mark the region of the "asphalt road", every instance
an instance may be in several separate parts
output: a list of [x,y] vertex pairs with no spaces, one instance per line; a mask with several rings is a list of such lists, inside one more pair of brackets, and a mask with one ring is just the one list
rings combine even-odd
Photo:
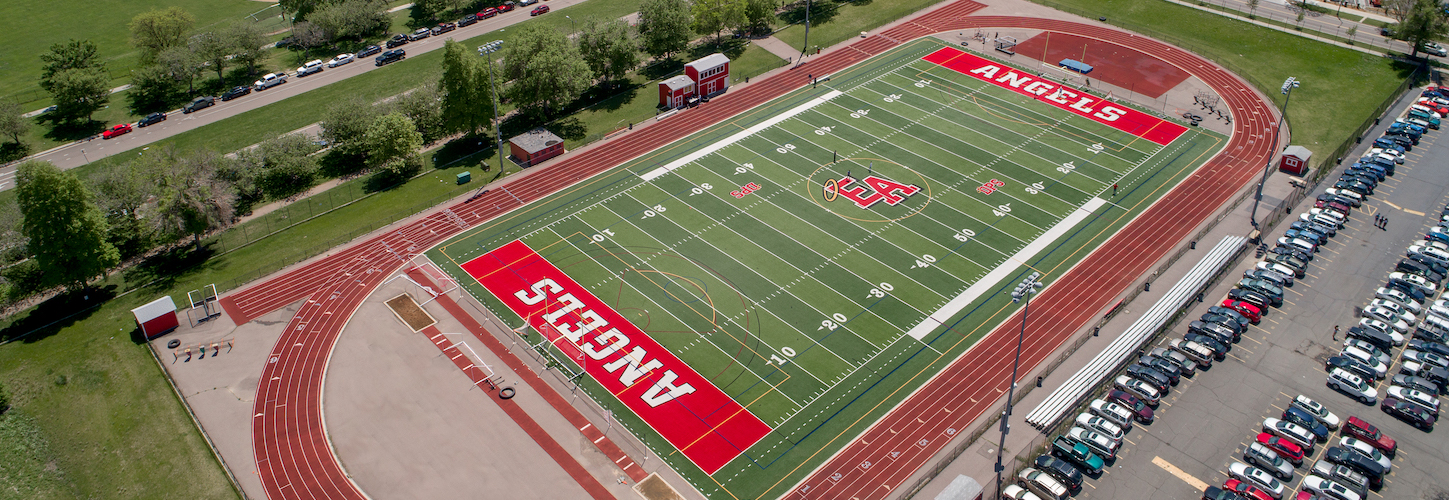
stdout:
[[[1439,488],[1449,488],[1449,436],[1443,428],[1426,433],[1325,386],[1324,361],[1342,345],[1331,338],[1335,324],[1347,331],[1406,249],[1430,227],[1449,198],[1449,141],[1449,130],[1429,133],[1393,176],[1384,182],[1310,264],[1307,275],[1285,293],[1285,304],[1247,332],[1225,360],[1181,383],[1164,398],[1155,424],[1135,427],[1128,433],[1122,454],[1099,481],[1091,481],[1076,498],[1195,498],[1204,486],[1222,486],[1229,466],[1255,438],[1265,417],[1279,417],[1293,398],[1301,393],[1322,403],[1342,419],[1352,414],[1366,420],[1398,440],[1399,450],[1382,490],[1370,493],[1368,499],[1418,499]],[[1207,297],[1219,299],[1256,260],[1248,257]],[[1320,444],[1286,485],[1295,489],[1327,447]],[[1211,303],[1198,306],[1176,329],[1179,333]],[[1372,224],[1375,213],[1389,217],[1386,231]],[[1272,240],[1288,228],[1286,222],[1273,231]],[[1376,386],[1381,397],[1389,385],[1382,381]],[[1311,197],[1295,214],[1311,207]],[[1396,362],[1404,348],[1392,350]]]
[[[263,91],[257,91],[224,103],[218,98],[214,106],[189,114],[182,114],[179,109],[168,112],[167,120],[145,128],[138,128],[115,139],[105,140],[99,136],[65,145],[36,155],[33,159],[48,161],[62,169],[69,169],[103,158],[142,147],[157,141],[255,109],[369,71],[385,69],[374,66],[371,56],[358,61],[300,78],[294,76],[294,69],[288,71],[288,82]],[[442,48],[446,39],[463,40],[497,30],[531,19],[529,12],[532,6],[514,10],[440,36],[431,37],[402,46],[410,57]],[[0,170],[0,190],[14,188],[15,165]],[[563,16],[559,9],[584,2],[586,0],[548,0],[548,4],[553,11],[544,15]],[[332,56],[318,56],[325,61]]]

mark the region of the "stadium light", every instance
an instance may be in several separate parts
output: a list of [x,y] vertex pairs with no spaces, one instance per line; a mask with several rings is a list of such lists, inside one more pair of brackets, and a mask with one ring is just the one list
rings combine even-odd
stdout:
[[[499,160],[499,175],[504,172],[504,154],[502,148],[501,123],[498,122],[498,112],[499,102],[497,98],[496,85],[494,79],[492,67],[493,63],[492,58],[488,56],[500,50],[505,42],[501,40],[496,40],[478,47],[478,54],[485,59],[485,64],[489,70],[490,79],[491,99],[493,106],[493,119],[492,123],[495,128],[496,142],[496,151]],[[508,190],[506,186],[502,186],[503,190],[518,202],[520,206],[524,204],[519,198]],[[483,192],[486,185],[479,188],[479,194]]]
[[1014,389],[1016,385],[1021,351],[1024,339],[1024,334],[1029,308],[1029,298],[1044,286],[1038,280],[1041,276],[1039,272],[1034,271],[1020,282],[1011,293],[1013,303],[1025,301],[1022,322],[1015,354],[1015,359],[1008,389],[1007,408],[1001,417],[1000,427],[1001,431],[1001,438],[997,448],[997,458],[995,467],[997,496],[1001,495],[1002,489],[1003,455],[1005,440],[1009,431],[1008,420],[1013,411]]
[[[1280,119],[1274,130],[1274,135],[1271,144],[1274,149],[1278,148],[1279,133],[1283,123],[1287,121],[1287,112],[1292,90],[1300,86],[1300,82],[1294,77],[1288,77],[1280,88],[1280,92],[1286,96]],[[1262,177],[1256,188],[1253,207],[1250,216],[1250,222],[1253,228],[1258,229],[1259,225],[1256,219],[1256,212],[1262,197],[1262,190],[1268,176],[1273,167],[1273,158],[1279,152],[1275,151],[1270,157],[1268,163],[1265,167]]]

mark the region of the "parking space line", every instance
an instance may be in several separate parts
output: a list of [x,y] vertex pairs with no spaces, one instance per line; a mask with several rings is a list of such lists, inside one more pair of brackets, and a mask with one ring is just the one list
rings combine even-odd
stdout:
[[1206,490],[1208,484],[1166,461],[1159,456],[1154,458],[1151,462],[1201,492]]

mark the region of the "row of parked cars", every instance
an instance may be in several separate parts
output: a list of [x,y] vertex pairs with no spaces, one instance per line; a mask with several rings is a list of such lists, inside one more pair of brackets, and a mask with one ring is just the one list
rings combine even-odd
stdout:
[[1115,461],[1126,434],[1134,424],[1145,424],[1153,422],[1155,401],[1150,403],[1122,390],[1110,390],[1105,398],[1093,400],[1086,411],[1077,415],[1072,428],[1064,434],[1055,437],[1050,444],[1050,451],[1037,457],[1032,465],[1018,472],[1016,484],[1003,487],[1002,498],[1014,500],[1062,500],[1081,490],[1085,477],[1100,477],[1105,467]]

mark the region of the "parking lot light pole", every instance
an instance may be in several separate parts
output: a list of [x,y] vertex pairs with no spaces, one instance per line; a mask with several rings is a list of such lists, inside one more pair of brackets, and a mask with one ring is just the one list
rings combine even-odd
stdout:
[[1014,396],[1014,391],[1017,381],[1020,357],[1029,308],[1029,297],[1041,288],[1042,284],[1037,281],[1040,277],[1040,272],[1032,272],[1011,292],[1012,302],[1024,301],[1023,317],[1017,343],[1012,373],[1008,389],[1007,408],[1000,418],[1001,437],[997,451],[997,460],[995,466],[997,495],[1000,496],[1002,492],[1003,453],[1005,440],[1009,431],[1008,421],[1011,414]]
[[1300,82],[1294,77],[1288,77],[1280,89],[1281,93],[1286,96],[1280,119],[1274,129],[1273,139],[1271,145],[1275,150],[1270,156],[1269,160],[1263,172],[1262,177],[1256,188],[1253,207],[1250,216],[1250,222],[1255,229],[1260,228],[1256,219],[1256,211],[1261,200],[1263,186],[1266,182],[1266,178],[1273,167],[1273,159],[1277,154],[1279,134],[1283,123],[1287,121],[1287,114],[1288,104],[1291,99],[1291,91],[1299,86]]

